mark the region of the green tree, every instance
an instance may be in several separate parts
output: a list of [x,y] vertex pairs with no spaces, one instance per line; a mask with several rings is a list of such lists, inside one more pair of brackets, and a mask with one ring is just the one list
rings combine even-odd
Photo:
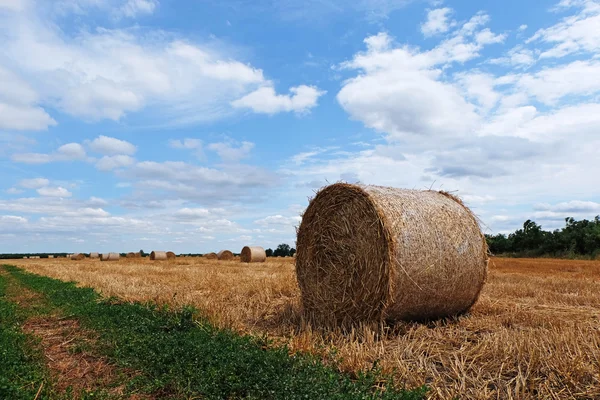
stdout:
[[273,256],[280,257],[286,257],[290,255],[290,246],[287,244],[283,243],[279,245],[278,246],[273,253]]
[[265,250],[266,256],[268,257],[272,257],[273,255],[273,250],[270,248],[269,248]]

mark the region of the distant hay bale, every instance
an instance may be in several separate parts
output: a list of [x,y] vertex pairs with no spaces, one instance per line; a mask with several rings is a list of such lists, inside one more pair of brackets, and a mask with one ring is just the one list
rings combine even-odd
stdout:
[[164,251],[152,251],[150,254],[150,260],[167,260],[168,258],[168,256],[166,252]]
[[136,254],[132,252],[128,252],[130,253],[127,253],[126,258],[136,258]]
[[455,315],[467,311],[477,299],[486,279],[488,258],[486,242],[475,216],[459,199],[444,192],[411,190],[337,183],[322,189],[309,204],[298,230],[296,269],[304,309],[308,317],[317,324],[347,326],[360,322],[408,319],[421,320]]
[[100,255],[100,260],[103,261],[119,261],[120,257],[120,254],[118,253],[104,253]]
[[177,257],[175,253],[170,251],[169,250],[166,254],[168,259],[173,259]]
[[74,253],[71,257],[70,256],[71,260],[77,261],[84,260],[86,258],[84,254],[77,253],[75,255]]
[[234,259],[234,256],[232,252],[228,250],[222,250],[218,252],[217,255],[218,260],[222,260],[229,261]]
[[266,253],[263,247],[255,246],[246,246],[242,249],[240,257],[241,261],[246,263],[261,262],[266,262]]
[[203,257],[210,260],[218,259],[218,255],[216,253],[212,252],[211,253],[205,254]]
[[90,254],[90,258],[93,259],[99,258],[99,253],[97,252],[93,252],[91,253]]
[[53,259],[54,257],[54,255],[48,255],[49,260],[50,259]]

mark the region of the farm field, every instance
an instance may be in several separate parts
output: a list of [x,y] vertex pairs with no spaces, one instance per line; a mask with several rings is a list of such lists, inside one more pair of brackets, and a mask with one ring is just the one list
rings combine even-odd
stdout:
[[63,259],[11,260],[12,264],[34,273],[95,288],[104,296],[113,296],[130,301],[150,301],[179,307],[192,304],[216,326],[257,335],[269,335],[276,343],[287,344],[292,351],[316,353],[328,364],[352,374],[371,369],[375,364],[385,372],[393,375],[398,384],[410,388],[429,385],[429,398],[446,399],[455,397],[479,399],[600,398],[600,262],[544,259],[515,259],[495,258],[490,261],[488,280],[479,300],[469,314],[454,319],[424,323],[401,323],[385,327],[364,326],[349,333],[320,331],[305,325],[301,318],[300,295],[295,276],[293,259],[271,259],[265,264],[243,264],[237,261],[226,262],[199,258],[179,258],[155,263],[147,259],[124,259],[118,262],[102,263],[96,260],[71,261]]

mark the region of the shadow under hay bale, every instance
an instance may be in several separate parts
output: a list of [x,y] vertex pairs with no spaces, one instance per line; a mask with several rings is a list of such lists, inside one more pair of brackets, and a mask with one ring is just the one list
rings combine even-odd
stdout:
[[263,247],[257,246],[245,246],[242,250],[240,256],[240,261],[247,263],[261,263],[266,261],[266,253]]
[[163,260],[167,260],[168,258],[167,253],[164,251],[152,251],[150,254],[150,260],[156,261]]
[[297,242],[296,272],[301,292],[303,305],[307,318],[320,325],[350,326],[361,322],[409,319],[423,320],[460,314],[469,309],[477,299],[486,279],[488,258],[486,242],[474,215],[460,200],[446,193],[338,183],[322,189],[310,203],[299,226]]
[[217,255],[218,260],[225,261],[229,261],[234,259],[234,255],[231,251],[227,250],[221,250]]
[[100,260],[103,261],[119,261],[120,257],[120,254],[118,253],[104,253],[100,255]]

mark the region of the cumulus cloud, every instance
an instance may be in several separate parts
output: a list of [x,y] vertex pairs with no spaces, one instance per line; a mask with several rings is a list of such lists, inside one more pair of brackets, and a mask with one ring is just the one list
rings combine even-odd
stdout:
[[217,153],[222,160],[228,162],[238,162],[243,159],[249,156],[250,152],[254,147],[254,143],[249,142],[245,141],[241,143],[230,141],[214,143],[209,144],[208,148],[213,151]]
[[301,221],[301,217],[299,216],[286,217],[281,215],[274,215],[272,216],[268,216],[262,219],[254,221],[256,224],[262,226],[279,225],[283,225],[287,226],[291,225],[293,226],[298,225]]
[[34,178],[32,179],[26,179],[22,180],[19,182],[19,186],[30,189],[35,189],[50,185],[50,182],[49,180],[45,178]]
[[131,143],[126,141],[102,135],[90,142],[89,145],[90,149],[98,153],[109,156],[116,155],[133,155],[137,151],[137,147]]
[[450,8],[444,7],[446,8],[441,8],[429,10],[427,14],[427,19],[421,26],[421,31],[424,35],[426,37],[432,36],[441,33],[447,32],[450,28],[453,22],[449,21],[449,17],[452,12]]
[[280,95],[276,93],[274,88],[270,86],[262,87],[253,92],[248,94],[241,98],[232,102],[232,106],[236,108],[248,108],[257,113],[274,114],[281,112],[289,112],[304,113],[315,107],[319,98],[326,93],[313,86],[300,85],[300,86],[290,88],[290,95]]
[[157,0],[128,0],[118,9],[117,15],[126,17],[133,18],[139,15],[152,14],[155,10],[159,3]]
[[28,164],[42,164],[60,161],[71,161],[84,160],[86,157],[86,151],[79,143],[70,143],[59,147],[55,152],[49,154],[43,153],[17,153],[12,155],[11,159],[16,162]]
[[38,189],[37,190],[38,194],[42,196],[51,197],[71,197],[72,195],[73,194],[66,189],[62,187],[43,187]]
[[125,155],[115,155],[113,156],[105,156],[96,162],[96,168],[103,171],[108,171],[132,165],[135,163],[135,159],[129,156]]

